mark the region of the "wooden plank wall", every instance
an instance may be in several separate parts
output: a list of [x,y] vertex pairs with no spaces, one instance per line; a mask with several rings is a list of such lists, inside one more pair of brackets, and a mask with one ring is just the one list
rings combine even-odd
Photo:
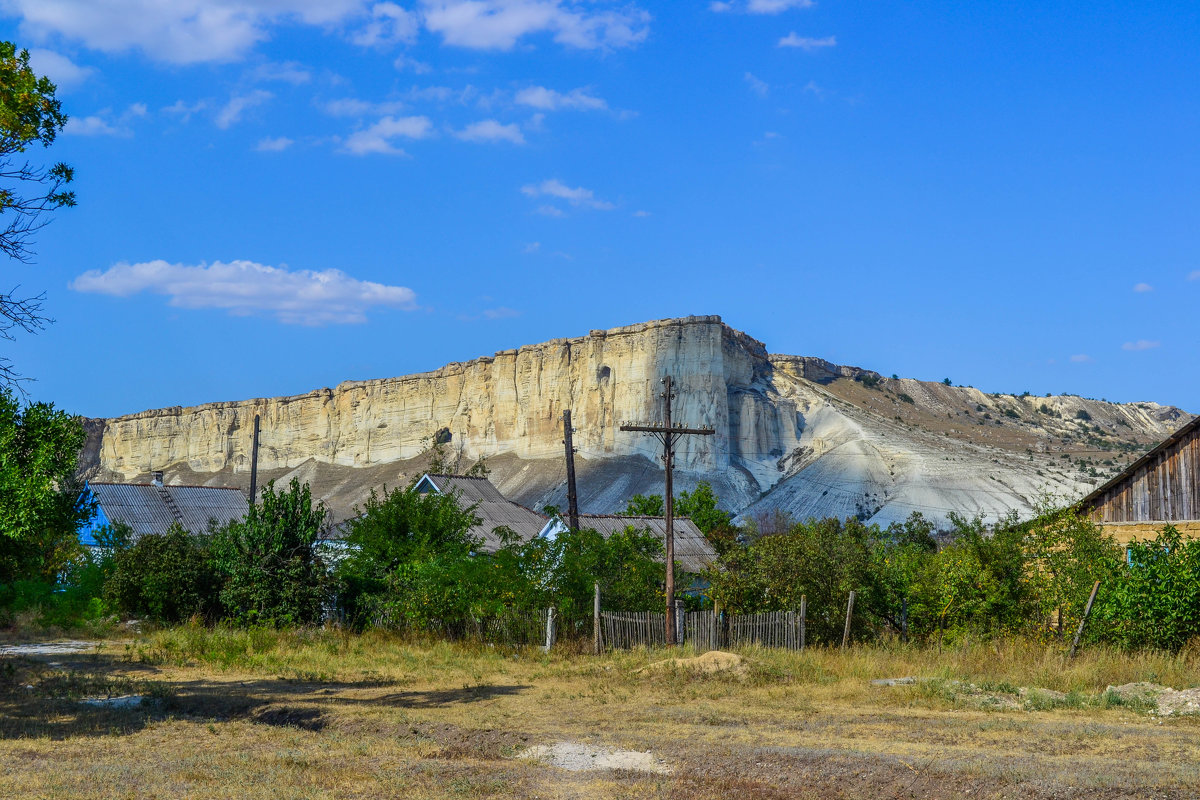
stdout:
[[1100,522],[1188,521],[1200,518],[1200,430],[1194,430],[1178,442],[1173,443],[1108,490],[1092,503],[1092,517]]

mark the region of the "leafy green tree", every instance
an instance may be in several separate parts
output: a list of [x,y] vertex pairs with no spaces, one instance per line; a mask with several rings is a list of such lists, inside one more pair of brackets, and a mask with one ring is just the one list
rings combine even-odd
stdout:
[[273,480],[262,490],[259,502],[251,505],[244,520],[231,522],[213,533],[212,549],[215,565],[224,582],[220,597],[228,615],[243,622],[269,624],[310,624],[320,621],[330,588],[325,566],[318,554],[316,544],[325,528],[327,513],[322,502],[313,504],[310,487],[293,478],[287,490],[276,492]]
[[80,421],[47,403],[21,404],[11,389],[0,387],[0,582],[24,578],[54,582],[63,568],[79,553],[77,530],[94,515],[94,506],[83,498],[82,486],[74,477],[79,451],[86,436]]
[[439,570],[451,569],[445,564],[464,562],[479,543],[470,533],[477,520],[472,507],[462,508],[454,496],[434,492],[418,493],[412,487],[389,490],[385,486],[381,495],[372,489],[364,505],[356,510],[356,516],[347,523],[346,544],[350,552],[339,566],[338,573],[344,589],[343,601],[352,617],[361,619],[373,604],[371,598],[389,594],[395,586],[397,572],[402,566],[425,562],[440,562]]
[[198,615],[212,619],[218,614],[220,606],[220,579],[211,560],[207,537],[194,536],[176,523],[164,534],[144,535],[131,545],[120,546],[113,552],[111,573],[104,584],[104,597],[119,613],[143,616],[163,623],[177,623]]
[[660,495],[645,495],[637,494],[629,498],[626,509],[620,515],[625,516],[647,516],[660,517],[665,515],[664,497]]
[[1028,578],[1037,596],[1040,617],[1048,622],[1056,618],[1058,631],[1065,633],[1073,630],[1081,617],[1093,584],[1098,580],[1108,587],[1121,571],[1121,548],[1101,527],[1073,508],[1052,508],[1045,499],[1037,505],[1038,515],[1024,526],[1025,534],[1024,546],[1028,560]]
[[[0,252],[20,261],[28,261],[33,256],[29,248],[33,234],[46,224],[44,213],[75,204],[75,194],[67,189],[74,177],[73,169],[62,162],[48,167],[34,166],[23,155],[33,145],[50,146],[68,121],[55,94],[56,88],[49,79],[37,76],[30,67],[28,50],[19,50],[10,42],[0,42]],[[0,294],[0,338],[12,340],[17,331],[36,332],[49,322],[42,310],[44,296],[18,297],[11,294]],[[11,362],[0,357],[0,384],[12,385],[20,379]]]

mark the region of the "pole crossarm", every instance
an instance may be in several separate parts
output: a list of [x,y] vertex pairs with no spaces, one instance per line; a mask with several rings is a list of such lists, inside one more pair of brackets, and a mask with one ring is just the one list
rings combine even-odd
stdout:
[[672,376],[663,377],[664,419],[658,423],[625,423],[619,426],[620,431],[650,433],[663,443],[663,459],[665,467],[665,560],[666,564],[665,589],[666,600],[665,631],[667,645],[677,644],[677,630],[675,617],[674,546],[674,507],[673,488],[674,446],[678,437],[686,435],[714,435],[715,429],[703,427],[691,427],[672,422],[671,416],[674,393]]

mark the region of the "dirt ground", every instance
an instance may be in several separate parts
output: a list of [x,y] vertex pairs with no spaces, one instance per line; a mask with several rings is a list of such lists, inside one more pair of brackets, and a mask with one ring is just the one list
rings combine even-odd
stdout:
[[[1054,693],[1054,702],[1022,706],[1019,688],[930,680],[871,684],[880,669],[914,666],[911,658],[865,654],[741,652],[746,669],[717,671],[680,667],[639,671],[669,655],[661,651],[591,656],[345,640],[315,640],[300,654],[271,649],[270,643],[230,656],[190,654],[161,642],[108,643],[99,650],[0,655],[0,797],[50,798],[538,798],[1182,798],[1200,795],[1200,719],[1161,715],[1146,706],[1099,693]],[[1110,674],[1137,679],[1164,672],[1160,664],[1132,664],[1127,668],[1097,663],[1078,680],[1100,686]],[[1002,696],[1014,702],[980,703],[980,697]],[[592,768],[596,764],[633,764],[631,769]],[[1053,676],[1053,662],[1037,668]]]

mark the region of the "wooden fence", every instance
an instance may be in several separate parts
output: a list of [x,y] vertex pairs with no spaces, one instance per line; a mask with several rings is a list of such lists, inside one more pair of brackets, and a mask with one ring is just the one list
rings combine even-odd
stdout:
[[[773,612],[739,615],[718,615],[711,611],[688,612],[685,616],[683,644],[691,647],[698,652],[733,647],[755,645],[793,649],[802,649],[804,644],[803,618],[795,612]],[[661,613],[643,612],[602,612],[600,616],[604,647],[615,649],[629,649],[640,646],[663,646],[665,642],[665,615]]]
[[[436,620],[415,626],[402,617],[389,615],[385,612],[376,613],[372,621],[373,626],[420,636],[424,635],[456,641],[470,641],[493,644],[524,645],[540,645],[546,643],[549,609],[532,611],[509,611],[488,617],[450,620]],[[556,628],[561,628],[561,622],[556,620]]]

